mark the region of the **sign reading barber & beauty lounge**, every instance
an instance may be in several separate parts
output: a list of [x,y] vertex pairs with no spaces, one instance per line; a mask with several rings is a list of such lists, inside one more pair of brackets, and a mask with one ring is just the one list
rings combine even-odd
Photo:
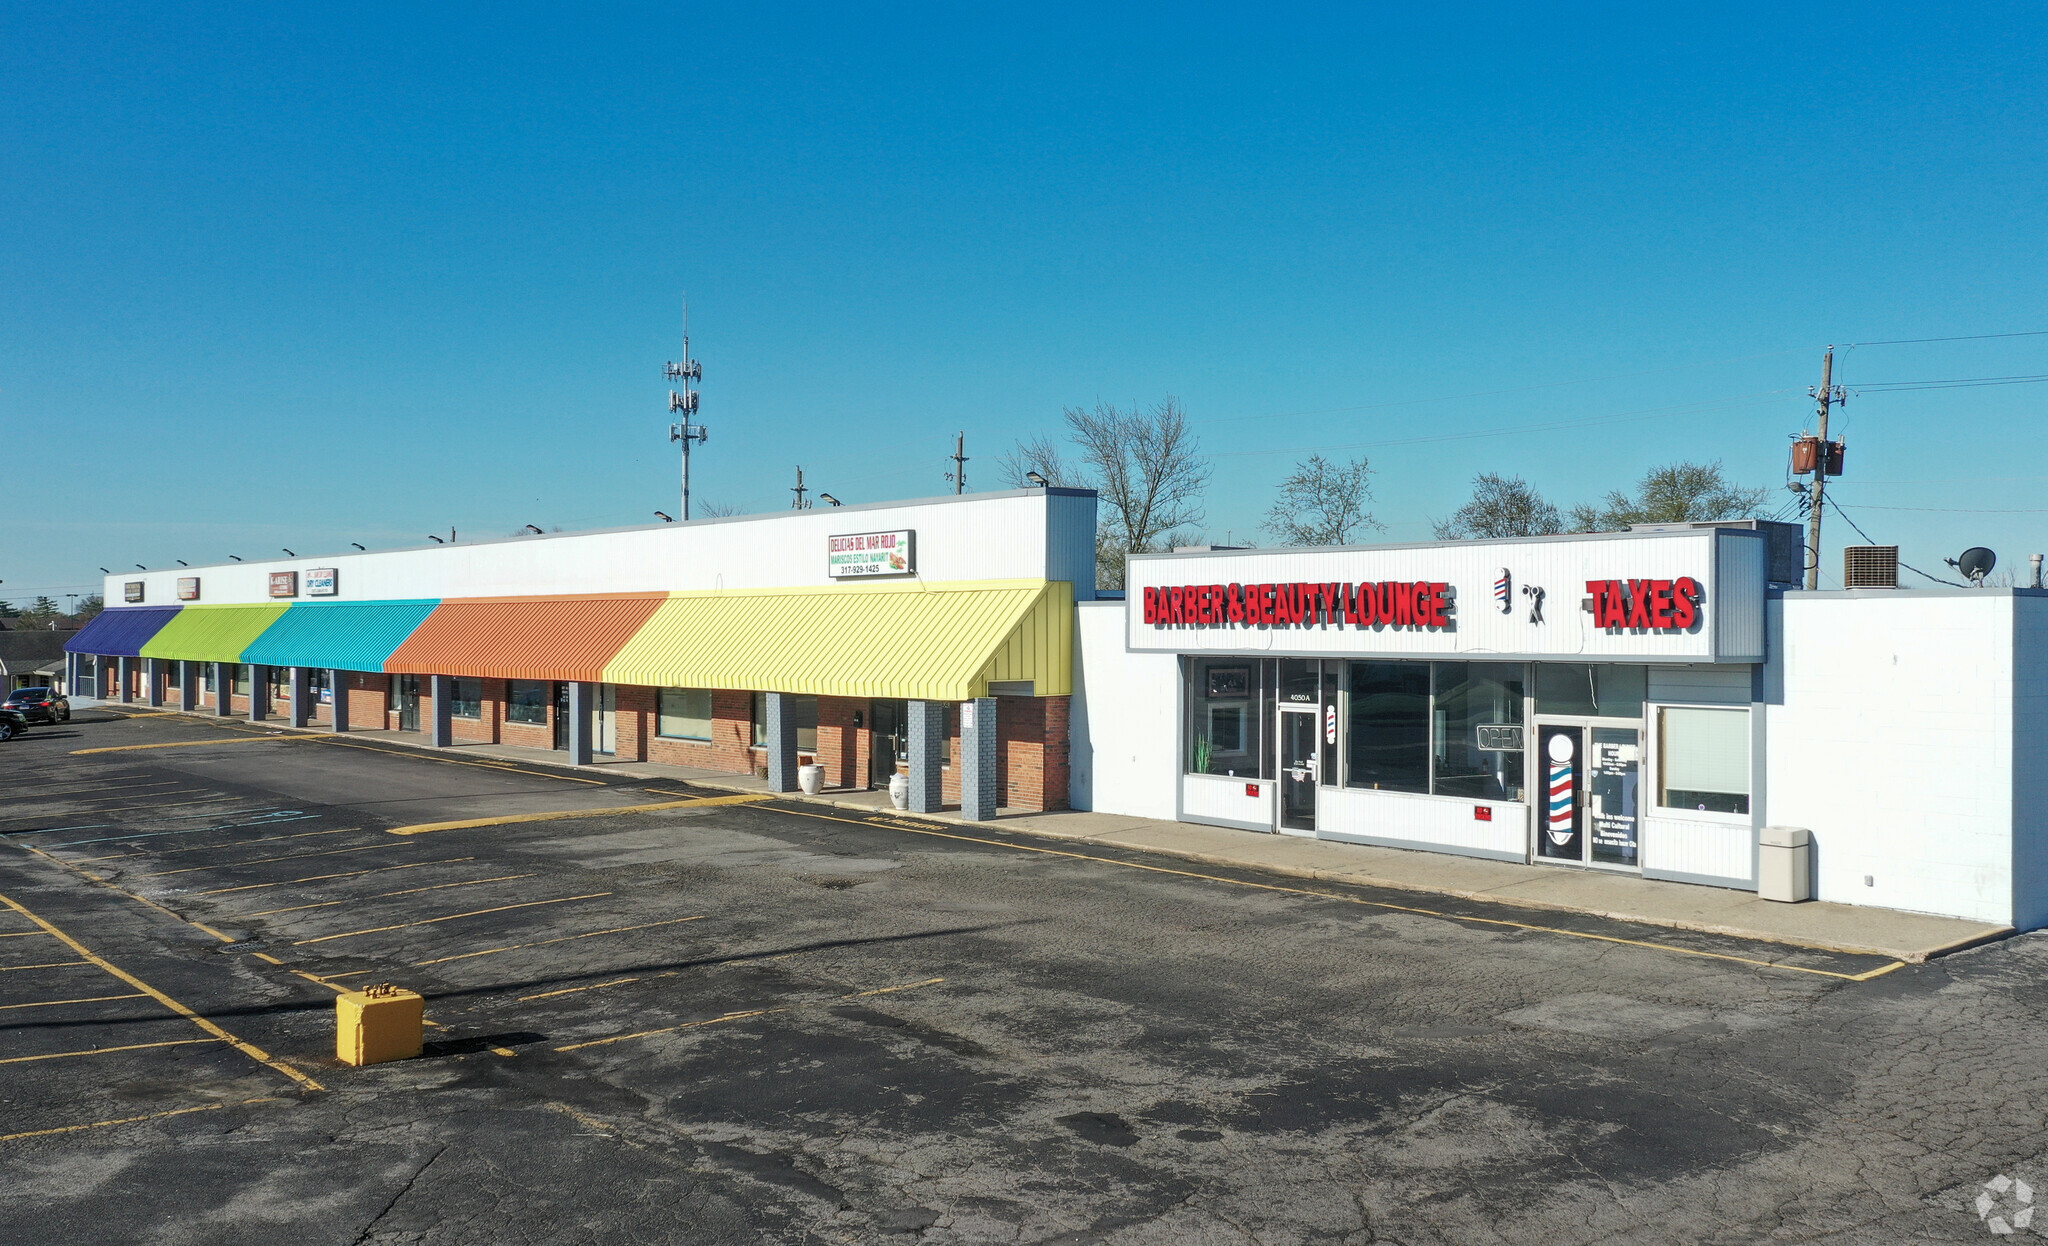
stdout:
[[907,576],[915,573],[915,530],[895,530],[830,536],[828,540],[828,573],[831,578],[864,578],[880,576]]
[[1767,550],[1763,535],[1717,528],[1648,533],[1359,548],[1206,551],[1180,555],[1135,555],[1128,562],[1125,629],[1129,649],[1152,652],[1420,656],[1586,661],[1756,662],[1763,659]]

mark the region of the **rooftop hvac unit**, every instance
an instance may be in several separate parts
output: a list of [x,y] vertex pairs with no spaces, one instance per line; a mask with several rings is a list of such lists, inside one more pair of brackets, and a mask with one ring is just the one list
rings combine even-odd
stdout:
[[1898,547],[1894,545],[1845,546],[1843,583],[1845,588],[1898,588]]

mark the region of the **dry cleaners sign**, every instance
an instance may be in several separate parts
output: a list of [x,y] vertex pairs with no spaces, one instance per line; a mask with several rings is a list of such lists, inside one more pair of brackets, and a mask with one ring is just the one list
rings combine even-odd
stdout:
[[907,576],[915,573],[915,530],[886,531],[830,536],[828,548],[828,573],[831,578],[865,578],[881,576]]

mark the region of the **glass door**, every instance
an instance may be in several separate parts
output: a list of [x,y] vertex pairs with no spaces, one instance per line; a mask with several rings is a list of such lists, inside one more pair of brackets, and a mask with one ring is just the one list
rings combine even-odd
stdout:
[[1319,766],[1319,714],[1315,709],[1297,710],[1283,707],[1279,714],[1279,766],[1280,770],[1279,829],[1284,833],[1314,834],[1315,829],[1316,792]]
[[871,703],[871,772],[873,784],[885,788],[896,774],[899,759],[907,759],[907,741],[905,737],[905,725],[907,721],[907,702],[895,700],[878,700]]
[[1640,729],[1637,725],[1608,725],[1591,723],[1538,723],[1538,755],[1543,780],[1537,814],[1537,860],[1629,870],[1639,869]]
[[397,675],[392,685],[392,697],[399,720],[399,731],[419,732],[420,677],[416,675]]
[[556,682],[553,686],[554,694],[553,735],[552,748],[556,750],[566,750],[569,745],[568,738],[570,719],[569,696],[568,684],[564,682]]
[[598,684],[596,688],[593,729],[593,752],[610,756],[616,753],[616,685]]

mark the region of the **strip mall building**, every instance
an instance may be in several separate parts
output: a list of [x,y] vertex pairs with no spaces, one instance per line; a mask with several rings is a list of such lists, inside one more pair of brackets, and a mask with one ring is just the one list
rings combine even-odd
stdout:
[[563,749],[574,763],[648,761],[767,776],[775,790],[795,790],[799,765],[819,764],[828,787],[873,787],[903,773],[912,810],[1082,809],[1754,890],[1767,826],[1808,829],[1817,897],[2034,928],[2048,923],[2048,818],[2035,789],[2048,767],[2048,593],[2030,589],[1797,591],[1799,546],[1762,527],[1696,526],[1510,541],[1278,550],[1204,550],[1132,558],[1127,597],[1093,590],[1097,501],[1088,491],[1047,489],[110,577],[105,612],[71,641],[74,686],[108,697],[348,730],[410,731],[442,747],[483,742]]

